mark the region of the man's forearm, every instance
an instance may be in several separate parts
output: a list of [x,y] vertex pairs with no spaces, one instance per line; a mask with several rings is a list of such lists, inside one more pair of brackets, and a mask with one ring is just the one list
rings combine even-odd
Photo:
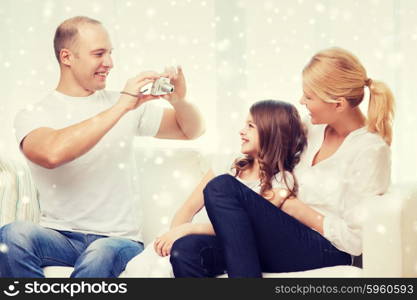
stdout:
[[177,122],[182,131],[187,138],[192,139],[196,138],[200,136],[204,133],[205,129],[205,125],[202,117],[200,112],[196,106],[185,100],[181,100],[179,101],[172,101],[171,103],[175,109]]
[[93,148],[101,139],[120,119],[128,110],[122,105],[117,104],[89,119],[62,129],[56,130],[42,143],[42,147],[44,150],[45,160],[47,161],[50,168],[55,168],[71,161],[81,156]]

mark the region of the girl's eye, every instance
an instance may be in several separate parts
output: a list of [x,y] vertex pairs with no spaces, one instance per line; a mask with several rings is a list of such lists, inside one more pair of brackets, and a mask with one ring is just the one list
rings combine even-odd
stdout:
[[104,54],[102,53],[99,53],[95,54],[96,56],[100,57]]
[[251,128],[254,128],[253,124],[249,124],[247,125]]

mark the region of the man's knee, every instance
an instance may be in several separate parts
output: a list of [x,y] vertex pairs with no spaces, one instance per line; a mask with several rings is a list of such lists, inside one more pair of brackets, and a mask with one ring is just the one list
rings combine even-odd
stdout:
[[126,239],[112,238],[100,238],[89,245],[87,249],[85,254],[90,258],[87,259],[97,261],[112,261],[116,259],[126,260],[126,262],[133,257],[138,254],[139,254],[143,247],[141,248],[140,244]]
[[3,247],[7,247],[12,244],[16,244],[20,245],[24,247],[24,244],[34,240],[33,239],[38,235],[40,226],[36,224],[28,222],[22,221],[17,221],[6,225],[1,228],[0,233],[0,241],[3,245]]

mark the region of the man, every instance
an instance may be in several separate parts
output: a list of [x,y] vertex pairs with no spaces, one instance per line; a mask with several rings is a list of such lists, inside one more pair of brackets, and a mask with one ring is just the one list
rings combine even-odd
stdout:
[[[117,277],[124,269],[128,261],[143,250],[132,186],[133,152],[132,140],[135,135],[150,136],[169,139],[194,139],[204,132],[203,122],[197,109],[185,100],[186,93],[185,80],[181,68],[168,70],[163,74],[144,72],[128,80],[123,90],[119,93],[104,91],[107,77],[113,66],[111,55],[112,46],[107,32],[100,22],[86,17],[74,17],[63,22],[57,29],[54,40],[55,53],[60,65],[60,78],[57,88],[31,110],[21,111],[15,119],[16,134],[21,150],[28,160],[29,166],[40,193],[41,215],[40,225],[23,222],[16,222],[3,226],[0,230],[0,242],[7,246],[8,251],[0,254],[0,275],[4,277],[44,277],[42,267],[53,265],[74,266],[72,277]],[[139,92],[144,87],[162,76],[169,77],[174,87],[174,93],[163,96],[174,108],[165,109],[147,101],[157,98]]]

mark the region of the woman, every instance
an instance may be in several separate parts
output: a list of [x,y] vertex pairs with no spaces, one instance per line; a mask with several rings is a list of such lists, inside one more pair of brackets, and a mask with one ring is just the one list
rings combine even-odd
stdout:
[[306,139],[305,132],[295,106],[285,102],[272,100],[258,101],[251,106],[249,114],[244,127],[240,132],[242,142],[241,152],[244,156],[237,159],[230,157],[217,158],[199,184],[175,215],[169,231],[158,238],[153,245],[148,246],[144,251],[129,262],[124,273],[124,277],[171,277],[172,271],[167,256],[171,254],[171,249],[173,242],[187,235],[193,242],[195,237],[206,245],[206,250],[201,253],[203,257],[208,256],[208,261],[216,250],[218,243],[211,223],[191,223],[193,216],[204,207],[204,201],[203,190],[207,183],[217,175],[227,173],[238,181],[267,205],[274,209],[289,197],[296,195],[298,185],[293,174],[294,167],[298,163],[301,154],[306,145]]
[[[263,272],[292,272],[330,266],[351,264],[353,256],[362,254],[362,204],[367,198],[384,193],[388,189],[390,178],[390,146],[392,137],[393,95],[384,83],[368,78],[366,71],[357,58],[346,50],[331,47],[314,55],[303,71],[303,96],[300,102],[309,110],[311,119],[308,123],[308,147],[295,171],[299,184],[299,194],[286,200],[277,207],[272,206],[231,176],[219,176],[209,182],[204,190],[205,206],[216,235],[216,250],[204,259],[202,254],[208,247],[202,241],[202,236],[187,236],[177,240],[172,247],[171,263],[176,277],[193,277],[214,276],[226,271],[230,277],[261,277]],[[370,93],[367,119],[359,109],[366,87]]]

